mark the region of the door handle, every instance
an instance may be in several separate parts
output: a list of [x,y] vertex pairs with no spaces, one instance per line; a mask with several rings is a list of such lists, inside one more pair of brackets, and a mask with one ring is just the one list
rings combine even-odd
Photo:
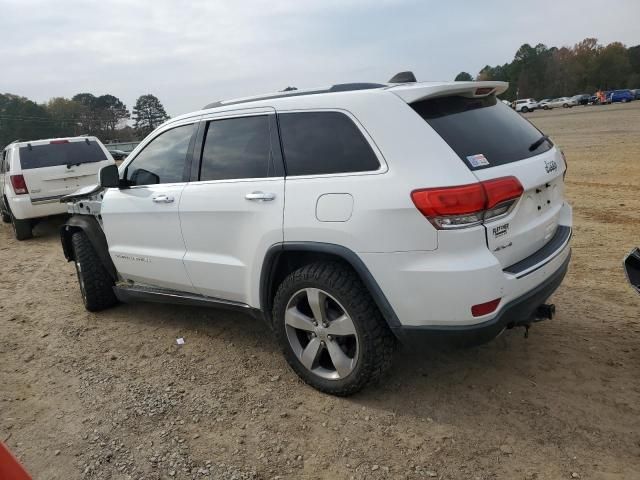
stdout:
[[165,195],[159,195],[157,196],[152,198],[153,203],[173,203],[174,201],[174,197]]
[[258,191],[254,191],[256,192],[249,193],[245,195],[245,199],[253,201],[271,201],[275,199],[275,194],[271,193],[267,193]]

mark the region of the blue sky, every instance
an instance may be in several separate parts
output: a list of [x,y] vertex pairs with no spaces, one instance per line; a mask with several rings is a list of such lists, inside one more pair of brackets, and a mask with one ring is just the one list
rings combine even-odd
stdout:
[[412,69],[420,80],[452,80],[462,69],[474,75],[485,65],[507,63],[522,43],[570,46],[587,37],[597,37],[602,44],[617,40],[629,45],[640,44],[640,0],[612,0],[605,2],[578,0],[499,1],[361,0],[302,0],[236,1],[198,0],[183,2],[164,0],[100,0],[0,0],[0,92],[23,95],[42,103],[55,96],[71,96],[78,92],[110,93],[122,99],[130,109],[139,95],[151,92],[160,98],[171,116],[197,109],[215,100],[275,91],[291,85],[303,88],[353,81],[385,81],[398,71]]

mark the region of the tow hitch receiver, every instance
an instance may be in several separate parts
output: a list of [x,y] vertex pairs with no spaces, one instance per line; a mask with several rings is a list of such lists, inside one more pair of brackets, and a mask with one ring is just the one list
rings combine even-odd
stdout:
[[531,323],[537,322],[545,320],[551,320],[555,315],[556,308],[554,304],[542,304],[536,309],[535,314],[531,321],[527,323],[522,324],[525,330],[524,337],[527,338],[529,337],[529,330],[531,326]]
[[537,308],[535,317],[538,321],[547,319],[551,320],[555,316],[556,308],[554,304],[543,304]]

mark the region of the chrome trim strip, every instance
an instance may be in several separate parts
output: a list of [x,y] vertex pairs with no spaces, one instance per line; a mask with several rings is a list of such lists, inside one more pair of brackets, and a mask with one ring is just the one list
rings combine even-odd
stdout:
[[59,203],[59,200],[67,194],[62,194],[64,195],[58,195],[46,197],[43,197],[35,199],[31,199],[32,206],[33,205],[37,205],[53,203]]
[[124,302],[128,302],[138,300],[159,303],[170,303],[191,305],[198,306],[223,307],[246,309],[252,309],[249,305],[239,302],[204,296],[202,295],[154,287],[122,285],[115,285],[114,292],[119,299]]

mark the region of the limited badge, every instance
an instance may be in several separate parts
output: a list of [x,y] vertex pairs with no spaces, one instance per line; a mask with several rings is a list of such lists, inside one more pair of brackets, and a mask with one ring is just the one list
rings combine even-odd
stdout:
[[489,165],[489,162],[484,155],[485,154],[475,154],[477,155],[466,156],[467,160],[472,167],[478,167],[485,166]]

